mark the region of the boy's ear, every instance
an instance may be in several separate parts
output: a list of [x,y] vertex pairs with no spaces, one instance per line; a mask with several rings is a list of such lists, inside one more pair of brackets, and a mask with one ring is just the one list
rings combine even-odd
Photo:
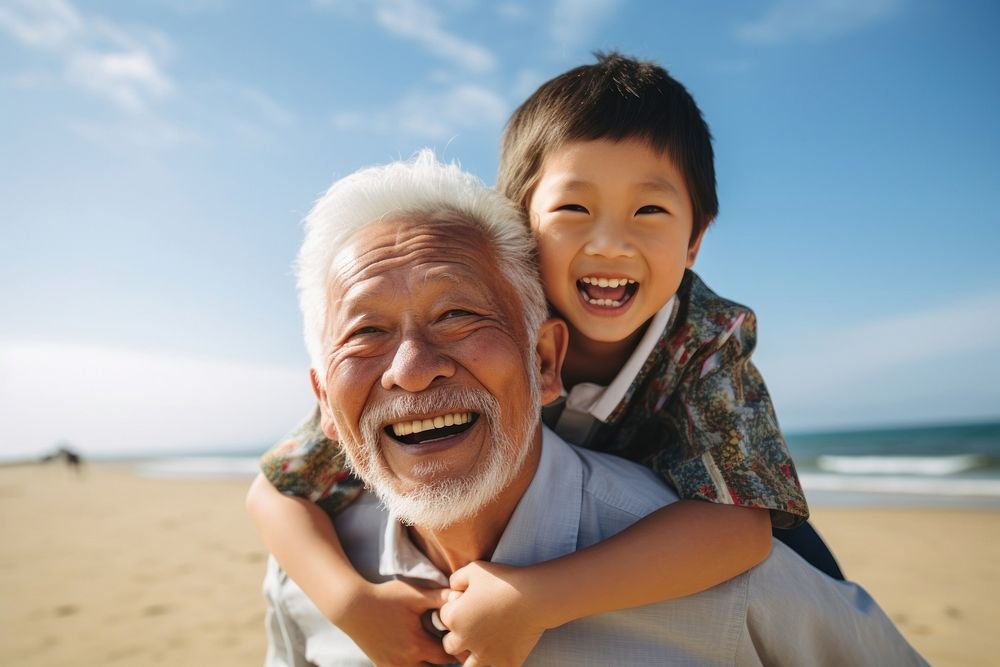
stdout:
[[697,237],[693,238],[689,245],[686,262],[686,268],[691,268],[694,264],[702,242],[705,232],[705,227],[698,233]]
[[310,369],[310,379],[314,394],[316,395],[319,405],[321,427],[325,435],[330,439],[335,441],[338,440],[338,432],[332,419],[326,398],[326,390],[321,386],[315,369]]
[[543,406],[559,398],[562,390],[561,371],[568,344],[568,330],[564,321],[557,318],[550,318],[542,324],[539,334],[536,350],[538,356],[541,400]]

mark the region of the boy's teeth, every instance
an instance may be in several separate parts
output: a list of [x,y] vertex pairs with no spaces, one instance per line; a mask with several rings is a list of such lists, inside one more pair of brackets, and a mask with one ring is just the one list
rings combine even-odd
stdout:
[[580,280],[586,284],[601,287],[607,287],[616,288],[628,284],[633,284],[637,281],[631,279],[621,278],[605,278],[585,277]]
[[471,413],[467,412],[455,413],[426,419],[401,422],[392,425],[392,430],[395,436],[404,436],[422,432],[437,428],[441,428],[468,423],[471,419]]
[[592,306],[616,308],[627,302],[637,288],[635,280],[626,278],[612,278],[587,276],[579,279],[579,290],[582,297]]
[[620,301],[609,299],[598,299],[588,298],[588,302],[593,305],[599,306],[612,307],[617,307],[622,305],[622,302]]

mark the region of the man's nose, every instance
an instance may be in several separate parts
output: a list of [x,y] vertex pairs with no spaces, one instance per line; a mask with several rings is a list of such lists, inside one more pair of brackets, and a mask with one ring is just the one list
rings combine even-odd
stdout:
[[396,350],[392,360],[382,377],[382,385],[384,389],[399,388],[409,392],[417,392],[425,390],[438,378],[449,378],[455,373],[455,362],[433,343],[420,335],[411,335],[403,338]]
[[589,237],[585,247],[586,254],[610,258],[629,257],[635,255],[635,249],[627,229],[628,221],[619,220],[612,216],[605,215],[600,217],[592,224]]

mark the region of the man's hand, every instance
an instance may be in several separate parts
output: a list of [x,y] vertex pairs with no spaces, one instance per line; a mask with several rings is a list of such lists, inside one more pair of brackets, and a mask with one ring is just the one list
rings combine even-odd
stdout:
[[432,664],[451,664],[457,661],[444,650],[441,641],[433,637],[422,627],[421,616],[427,609],[438,609],[446,602],[449,589],[425,589],[397,580],[366,586],[348,602],[343,614],[330,620],[347,633],[377,666],[404,666]]
[[501,667],[521,665],[534,647],[546,628],[533,601],[542,592],[530,577],[530,570],[480,561],[476,561],[454,572],[450,580],[451,589],[462,593],[452,593],[448,602],[441,609],[440,618],[450,631],[443,639],[444,648],[449,654],[461,657],[464,667],[478,667],[486,665]]

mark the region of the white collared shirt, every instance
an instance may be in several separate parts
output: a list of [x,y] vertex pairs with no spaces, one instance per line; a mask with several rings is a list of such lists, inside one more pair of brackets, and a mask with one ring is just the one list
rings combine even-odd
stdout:
[[638,344],[610,384],[606,386],[584,381],[573,386],[565,397],[565,404],[553,429],[565,440],[572,443],[584,445],[596,421],[607,422],[610,415],[622,400],[665,330],[672,324],[676,313],[678,300],[675,294],[653,317]]
[[[769,558],[752,570],[700,594],[637,608],[587,617],[545,632],[525,664],[532,665],[845,665],[925,665],[867,593],[854,583],[835,581],[814,569],[777,541]],[[548,429],[543,429],[542,450],[536,474],[508,522],[491,560],[520,567],[564,555],[610,537],[656,509],[676,500],[676,496],[650,471],[625,459],[569,446]],[[330,623],[271,558],[263,590],[268,602],[268,667],[299,667],[307,665],[370,665],[366,657],[347,635]],[[399,578],[430,587],[445,586],[448,580],[413,544],[402,525],[390,517],[368,493],[336,517],[337,532],[353,564],[364,577],[376,582]]]

